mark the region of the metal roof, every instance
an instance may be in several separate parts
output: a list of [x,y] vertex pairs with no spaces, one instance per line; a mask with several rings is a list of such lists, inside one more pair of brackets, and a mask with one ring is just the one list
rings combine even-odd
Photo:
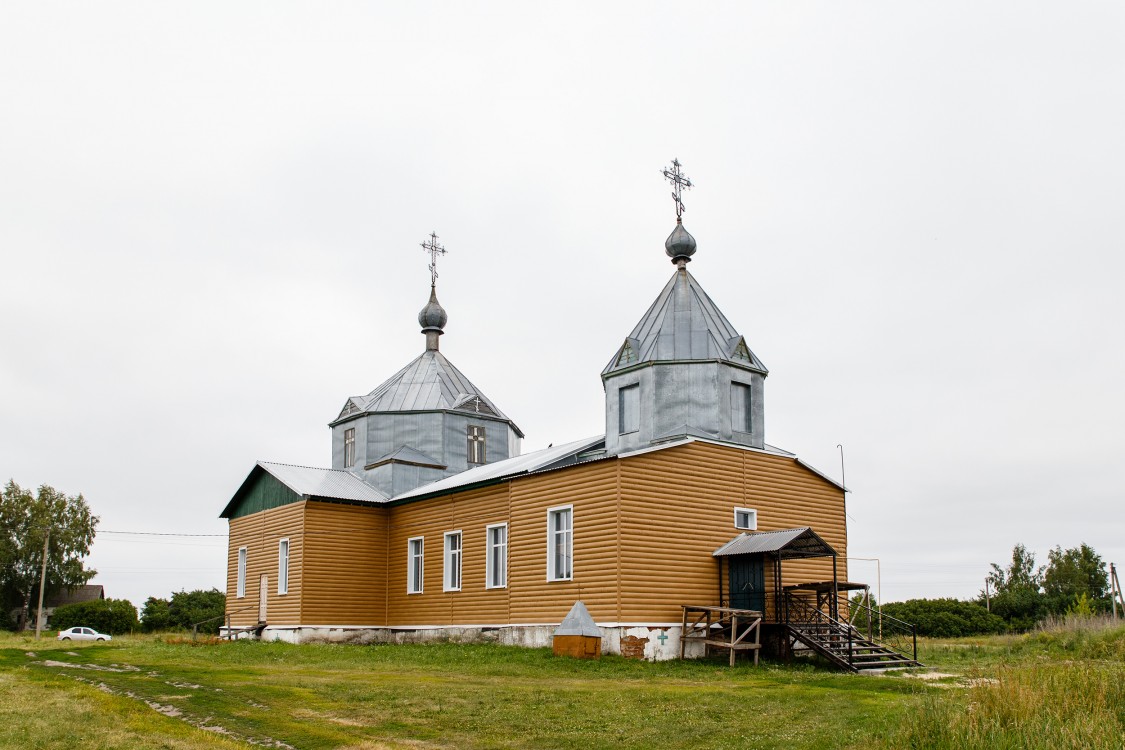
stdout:
[[767,532],[754,532],[740,534],[713,553],[714,557],[761,553],[781,553],[782,558],[805,557],[836,556],[836,552],[808,526],[791,529]]
[[765,366],[749,349],[744,340],[686,268],[679,268],[602,372],[602,376],[648,362],[664,361],[722,360],[768,374]]
[[395,496],[393,500],[397,500],[450,491],[460,487],[533,472],[559,462],[584,451],[604,441],[604,436],[599,436],[552,447],[515,457],[479,466]]
[[491,416],[509,422],[522,438],[523,432],[487,398],[474,384],[437,350],[427,350],[389,379],[365,396],[355,396],[349,399],[338,419],[357,413],[456,410]]
[[355,475],[345,470],[328,469],[289,465],[259,461],[257,465],[269,473],[300,496],[382,503],[386,501],[387,497]]
[[394,462],[406,463],[418,465],[445,468],[445,466],[438,460],[409,446],[402,446],[394,451],[378,458],[368,463],[368,467],[385,463]]
[[555,631],[553,636],[573,636],[602,637],[602,632],[590,614],[582,601],[576,601],[569,613]]

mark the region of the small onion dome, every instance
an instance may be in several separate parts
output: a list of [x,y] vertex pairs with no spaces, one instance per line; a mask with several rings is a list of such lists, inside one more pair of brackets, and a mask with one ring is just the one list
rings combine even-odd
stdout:
[[675,264],[690,262],[690,258],[696,251],[696,241],[678,220],[676,227],[666,240],[665,245],[667,254]]
[[429,332],[433,331],[441,334],[447,321],[447,314],[436,298],[436,288],[432,286],[429,301],[425,307],[421,310],[418,316],[418,320],[423,332]]

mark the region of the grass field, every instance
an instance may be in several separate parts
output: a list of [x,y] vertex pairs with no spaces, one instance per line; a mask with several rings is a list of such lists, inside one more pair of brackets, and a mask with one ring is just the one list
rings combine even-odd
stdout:
[[257,746],[307,748],[875,748],[1122,748],[1125,735],[1125,629],[1066,628],[1027,636],[923,642],[921,658],[951,676],[930,681],[906,676],[842,675],[812,664],[726,667],[721,661],[645,663],[610,657],[592,662],[555,658],[548,651],[481,645],[346,646],[241,642],[199,646],[153,637],[119,638],[108,644],[74,644],[16,636],[0,637],[0,747],[71,748],[197,748]]

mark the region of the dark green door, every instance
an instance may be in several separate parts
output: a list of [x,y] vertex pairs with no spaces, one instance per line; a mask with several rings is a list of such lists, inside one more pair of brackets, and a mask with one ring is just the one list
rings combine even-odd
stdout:
[[743,555],[730,557],[729,580],[730,607],[737,609],[746,609],[764,612],[765,606],[764,558],[760,555]]

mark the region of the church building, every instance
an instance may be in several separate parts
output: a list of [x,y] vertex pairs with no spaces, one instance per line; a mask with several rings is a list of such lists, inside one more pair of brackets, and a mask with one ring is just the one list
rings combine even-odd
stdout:
[[[365,395],[351,396],[330,422],[332,466],[320,468],[259,461],[220,514],[229,521],[227,627],[287,641],[401,642],[431,639],[476,640],[542,646],[579,599],[603,632],[602,650],[656,659],[679,656],[684,604],[760,610],[767,625],[787,618],[784,592],[802,584],[826,592],[846,578],[845,488],[765,439],[765,365],[688,269],[697,245],[682,223],[680,189],[690,185],[676,161],[666,173],[676,189],[677,224],[664,244],[674,272],[634,328],[625,334],[600,374],[605,394],[605,422],[589,437],[523,454],[521,428],[440,351],[447,316],[437,299],[434,263],[429,301],[417,316],[425,342],[421,354]],[[443,251],[433,234],[425,246],[435,261]]]

